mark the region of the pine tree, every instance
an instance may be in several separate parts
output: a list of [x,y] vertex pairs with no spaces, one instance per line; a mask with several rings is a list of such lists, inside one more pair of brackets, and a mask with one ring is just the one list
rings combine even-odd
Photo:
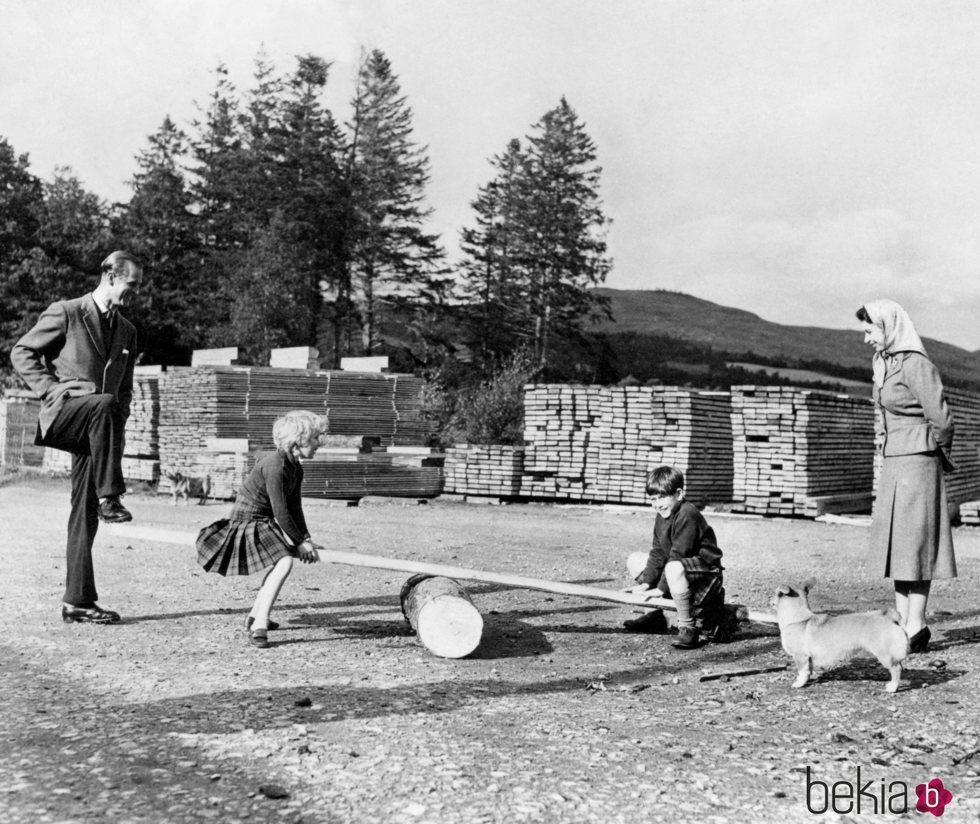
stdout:
[[0,137],[0,376],[10,377],[12,371],[9,359],[10,349],[26,328],[26,316],[35,308],[27,299],[33,289],[27,264],[34,255],[43,255],[38,247],[43,209],[43,187],[41,181],[30,172],[28,154],[17,155],[7,139]]
[[532,127],[525,150],[513,140],[505,153],[491,162],[498,173],[493,181],[481,190],[473,205],[477,215],[476,229],[463,230],[464,276],[470,297],[482,313],[483,337],[489,341],[494,358],[526,345],[541,369],[546,366],[555,340],[579,336],[584,319],[603,310],[590,288],[603,282],[611,264],[606,254],[605,230],[609,222],[603,214],[598,192],[600,174],[595,145],[565,98]]
[[525,311],[526,275],[522,218],[523,182],[527,158],[518,139],[509,143],[505,152],[493,158],[490,163],[497,171],[497,176],[480,190],[471,205],[475,212],[475,228],[464,228],[461,232],[461,249],[464,254],[462,292],[472,310],[470,342],[480,353],[482,364],[489,369],[501,357],[513,351],[517,342],[525,337]]
[[[395,297],[417,296],[435,284],[438,264],[443,255],[435,236],[424,232],[422,226],[431,211],[423,206],[425,186],[430,176],[426,150],[412,142],[412,114],[389,62],[382,52],[374,50],[361,61],[352,107],[346,175],[349,196],[346,253],[349,280],[338,284],[338,303],[356,303],[364,351],[370,353],[379,347],[383,303]],[[347,338],[341,344],[351,348],[354,317],[338,319],[346,325]]]
[[195,133],[190,140],[191,169],[190,190],[197,212],[201,246],[199,282],[209,285],[209,312],[203,327],[203,344],[219,346],[229,346],[231,309],[236,292],[235,274],[238,254],[248,241],[248,230],[241,206],[242,192],[246,176],[241,119],[237,91],[229,79],[226,67],[220,64],[215,71],[217,81],[201,119],[193,122]]
[[187,137],[168,116],[137,156],[138,170],[130,182],[134,194],[128,204],[120,209],[115,228],[122,246],[137,255],[144,262],[146,283],[143,294],[134,311],[134,319],[138,323],[140,355],[149,363],[186,363],[193,348],[205,340],[205,319],[200,311],[199,298],[206,286],[200,271],[202,238],[183,166],[188,150]]
[[599,308],[589,289],[603,283],[612,263],[606,255],[605,230],[609,222],[603,214],[598,192],[601,169],[596,163],[597,155],[594,143],[566,100],[562,98],[558,106],[545,114],[529,137],[527,198],[524,226],[531,272],[528,297],[533,329],[533,351],[542,368],[547,362],[553,337],[576,333],[582,320]]
[[336,290],[336,285],[344,280],[344,246],[346,190],[340,167],[343,153],[343,138],[331,113],[320,102],[329,77],[329,63],[311,54],[297,57],[296,70],[285,81],[286,92],[281,115],[283,133],[286,138],[282,164],[287,196],[282,205],[283,212],[290,220],[297,267],[296,290],[300,306],[309,308],[304,339],[296,345],[315,343],[330,364],[337,345],[326,312],[325,295]]

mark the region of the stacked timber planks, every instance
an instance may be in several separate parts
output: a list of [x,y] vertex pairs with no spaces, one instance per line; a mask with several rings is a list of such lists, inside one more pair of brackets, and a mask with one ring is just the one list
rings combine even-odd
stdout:
[[[420,443],[429,435],[422,412],[423,380],[411,375],[235,366],[200,366],[169,369],[161,378],[160,444],[162,469],[195,476],[211,473],[216,497],[232,497],[249,468],[242,458],[212,453],[207,444],[214,439],[246,441],[248,453],[274,449],[272,429],[275,419],[292,409],[306,409],[327,417],[329,436],[372,437],[386,445]],[[402,468],[389,463],[392,488],[406,489]],[[380,469],[370,479],[372,490],[383,486],[375,477],[384,474]],[[423,467],[429,475],[439,467]]]
[[135,370],[130,415],[126,423],[123,465],[123,475],[127,480],[157,483],[160,477],[159,432],[160,403],[159,384],[162,368],[137,366]]
[[814,516],[829,511],[855,511],[870,507],[873,481],[873,407],[868,399],[792,387],[738,386],[731,390],[734,463],[734,501],[736,511],[767,515]]
[[338,455],[334,449],[331,454],[319,454],[312,460],[304,463],[304,480],[302,493],[305,497],[329,499],[354,500],[369,496],[414,498],[419,500],[437,497],[443,490],[443,459],[426,450],[427,456],[388,452],[383,449],[369,452],[354,450],[347,456]]
[[686,497],[697,504],[730,502],[733,494],[733,443],[730,393],[670,388],[656,388],[652,396],[654,421],[653,444],[663,447],[658,451],[654,448],[652,458],[657,464],[668,464],[684,469],[686,477]]
[[697,504],[729,501],[732,493],[732,442],[729,394],[670,387],[617,387],[544,385],[525,388],[525,465],[522,497],[636,504],[646,504],[645,482],[648,471],[664,463],[676,466],[687,475],[687,497]]
[[444,493],[512,498],[520,496],[525,454],[525,447],[501,445],[477,445],[470,444],[456,446],[447,450],[444,471]]
[[599,416],[595,422],[586,453],[587,465],[586,486],[593,500],[640,504],[646,502],[645,481],[647,472],[661,462],[655,455],[664,444],[654,442],[655,419],[654,415],[653,390],[647,387],[609,387],[599,389]]
[[576,500],[591,500],[591,492],[586,489],[586,468],[587,452],[601,414],[600,409],[602,388],[578,385],[545,384],[526,386],[524,396],[524,437],[526,444],[521,491],[521,497],[541,499]]
[[43,466],[45,449],[34,444],[41,402],[32,393],[8,390],[6,395],[0,399],[0,466]]
[[965,525],[976,526],[980,526],[980,500],[975,500],[971,501],[966,501],[960,504],[959,509],[959,515],[961,523]]

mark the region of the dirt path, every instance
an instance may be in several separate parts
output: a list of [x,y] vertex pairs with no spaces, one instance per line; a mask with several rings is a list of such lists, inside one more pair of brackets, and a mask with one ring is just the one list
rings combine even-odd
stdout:
[[[487,620],[482,646],[469,660],[436,659],[419,646],[402,619],[397,598],[404,574],[327,565],[298,566],[282,595],[273,647],[263,652],[247,647],[241,627],[259,579],[224,579],[200,572],[191,549],[99,536],[96,564],[102,603],[124,614],[119,627],[63,625],[57,612],[63,581],[67,488],[62,482],[27,481],[0,487],[1,647],[0,822],[443,822],[742,822],[925,820],[915,810],[915,785],[938,776],[955,796],[942,821],[977,821],[980,811],[980,739],[978,735],[980,531],[956,530],[960,580],[936,585],[930,618],[939,641],[928,655],[911,657],[899,694],[885,694],[886,671],[862,660],[834,671],[803,691],[791,690],[791,671],[701,682],[704,672],[786,664],[777,636],[761,628],[744,633],[733,643],[680,653],[665,636],[633,636],[620,629],[631,608],[481,584],[465,585]],[[543,506],[418,505],[368,500],[358,508],[307,501],[312,534],[329,547],[613,587],[625,586],[624,556],[649,544],[650,512]],[[728,599],[767,610],[775,586],[816,576],[815,608],[832,610],[889,606],[889,587],[866,563],[866,528],[716,516],[713,522],[724,550]],[[227,505],[172,507],[166,497],[128,497],[138,523],[193,530],[227,513]],[[866,791],[852,814],[811,814],[827,800],[818,782],[855,782],[858,768]],[[880,804],[899,809],[907,797],[910,811],[905,816],[881,816]]]

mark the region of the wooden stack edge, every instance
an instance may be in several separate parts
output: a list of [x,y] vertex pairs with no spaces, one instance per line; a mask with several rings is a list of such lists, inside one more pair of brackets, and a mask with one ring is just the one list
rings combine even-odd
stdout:
[[963,525],[980,526],[980,500],[962,502],[959,506],[959,514],[960,520]]
[[520,495],[524,466],[525,448],[516,446],[459,445],[447,450],[444,471],[444,493],[462,495],[512,498]]
[[873,410],[868,400],[832,393],[788,387],[740,386],[732,388],[733,463],[734,469],[733,499],[734,511],[766,515],[816,517],[822,514],[838,514],[845,511],[863,511],[869,500],[873,482]]
[[731,499],[733,478],[731,413],[728,394],[675,387],[619,387],[546,385],[525,386],[525,460],[520,495],[527,499],[634,504],[646,504],[645,482],[649,470],[663,463],[677,466],[686,473],[688,498],[699,504],[727,502]]

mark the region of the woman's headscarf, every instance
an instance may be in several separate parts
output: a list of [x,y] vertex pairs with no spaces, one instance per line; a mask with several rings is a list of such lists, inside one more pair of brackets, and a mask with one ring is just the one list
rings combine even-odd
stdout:
[[916,352],[926,356],[926,352],[922,343],[907,312],[895,301],[888,299],[877,299],[864,304],[864,308],[873,323],[883,329],[883,348],[881,352],[876,351],[872,361],[874,383],[878,388],[882,386],[890,358],[901,352]]

